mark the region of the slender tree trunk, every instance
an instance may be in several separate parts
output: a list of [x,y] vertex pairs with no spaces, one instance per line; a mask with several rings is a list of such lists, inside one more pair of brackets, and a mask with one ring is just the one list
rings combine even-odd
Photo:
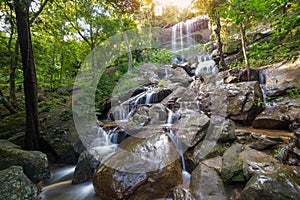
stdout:
[[0,89],[0,103],[1,101],[4,106],[5,107],[9,110],[11,114],[13,114],[17,113],[17,112],[14,107],[10,104],[10,102],[6,100],[3,92],[1,88]]
[[14,4],[16,13],[17,25],[18,35],[20,46],[20,50],[22,59],[24,82],[24,86],[26,114],[25,139],[24,137],[25,148],[29,150],[39,150],[40,148],[39,120],[38,118],[37,95],[37,82],[36,75],[32,45],[29,20],[29,7],[30,1],[26,0],[14,0]]
[[16,39],[15,47],[14,49],[14,53],[12,58],[13,58],[11,62],[10,69],[10,99],[11,103],[14,107],[18,107],[17,104],[16,100],[15,83],[15,78],[16,70],[18,65],[19,49],[19,41],[20,40]]
[[220,60],[220,64],[222,68],[223,69],[228,69],[228,68],[225,63],[224,57],[224,53],[222,47],[223,49],[223,44],[221,38],[221,24],[220,17],[215,17],[217,18],[216,22],[217,28],[216,27],[215,31],[217,38],[218,49]]
[[[125,31],[123,33],[123,38],[125,42],[128,53],[128,72],[131,73],[132,71],[132,64],[133,60],[132,53],[129,43],[127,35]],[[120,24],[123,29],[123,27],[122,16],[121,18],[120,16]]]
[[244,26],[243,23],[240,23],[240,32],[241,36],[242,48],[243,53],[246,67],[247,71],[248,82],[249,80],[250,82],[250,68],[247,55],[246,52],[245,34]]

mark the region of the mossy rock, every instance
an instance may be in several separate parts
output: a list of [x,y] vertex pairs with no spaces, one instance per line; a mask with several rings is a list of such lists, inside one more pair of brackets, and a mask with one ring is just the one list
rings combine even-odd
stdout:
[[21,112],[10,116],[6,117],[0,121],[0,138],[3,139],[7,139],[11,137],[16,133],[22,130],[24,130],[25,125],[25,121],[26,115],[25,117],[25,112]]

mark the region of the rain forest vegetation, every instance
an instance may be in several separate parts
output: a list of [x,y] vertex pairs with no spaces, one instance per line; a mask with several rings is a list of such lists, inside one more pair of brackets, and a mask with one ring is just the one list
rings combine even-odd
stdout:
[[[166,64],[172,60],[172,53],[161,49],[147,49],[131,50],[125,30],[147,27],[163,27],[168,24],[175,24],[206,13],[210,20],[211,27],[213,31],[211,43],[215,43],[220,58],[219,69],[225,69],[236,67],[246,67],[249,73],[250,69],[278,62],[292,59],[299,55],[300,49],[300,18],[299,1],[293,0],[192,0],[190,5],[184,5],[173,2],[167,5],[162,1],[142,0],[119,0],[107,1],[85,0],[1,0],[0,5],[0,99],[1,104],[0,115],[1,119],[5,116],[26,110],[26,127],[25,148],[30,149],[40,149],[38,113],[47,111],[56,106],[70,104],[71,91],[66,89],[59,93],[59,88],[66,88],[71,87],[82,62],[89,53],[98,45],[112,36],[118,34],[122,34],[128,51],[127,55],[121,55],[107,68],[98,84],[96,95],[96,110],[109,100],[114,87],[118,80],[125,74],[132,71],[142,63],[147,62]],[[234,52],[237,55],[235,61],[228,66],[225,61],[225,57]]]

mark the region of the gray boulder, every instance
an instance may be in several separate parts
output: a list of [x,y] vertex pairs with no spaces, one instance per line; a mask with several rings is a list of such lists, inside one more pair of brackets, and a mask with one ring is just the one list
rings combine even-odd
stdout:
[[37,189],[35,185],[31,182],[23,172],[23,170],[21,166],[12,166],[4,170],[0,171],[0,199],[5,200],[35,200],[37,197]]
[[214,169],[209,167],[204,164],[200,164],[192,173],[190,186],[190,190],[192,195],[195,199],[212,200],[225,200],[227,199],[226,194],[224,187],[223,181],[222,180],[218,174]]
[[32,182],[36,183],[44,179],[49,178],[50,174],[48,163],[47,156],[41,152],[37,151],[28,151],[22,150],[19,148],[15,148],[15,145],[12,144],[6,141],[5,142],[1,141],[0,142],[0,170],[2,170],[14,165],[18,165],[23,167],[24,172]]

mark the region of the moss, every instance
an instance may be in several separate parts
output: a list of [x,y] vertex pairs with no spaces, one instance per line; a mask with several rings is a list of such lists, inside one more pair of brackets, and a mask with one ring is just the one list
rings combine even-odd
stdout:
[[25,112],[21,112],[7,117],[1,120],[0,123],[0,138],[3,139],[7,139],[17,132],[17,130],[25,126]]

